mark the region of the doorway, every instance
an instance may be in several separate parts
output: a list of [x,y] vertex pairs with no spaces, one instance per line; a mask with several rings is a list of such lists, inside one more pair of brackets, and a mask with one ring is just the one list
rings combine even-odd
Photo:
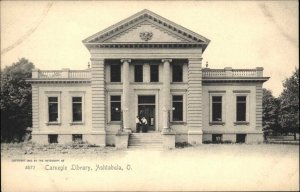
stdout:
[[148,131],[155,131],[155,122],[156,124],[155,115],[155,96],[153,95],[144,95],[142,96],[138,96],[138,116],[142,118],[143,117],[145,117],[147,119],[148,125]]

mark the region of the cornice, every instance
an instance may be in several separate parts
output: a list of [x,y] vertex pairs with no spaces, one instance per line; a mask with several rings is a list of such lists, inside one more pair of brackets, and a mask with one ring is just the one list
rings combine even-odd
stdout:
[[81,84],[91,83],[91,80],[89,79],[26,79],[26,82],[33,84],[68,84],[72,83]]
[[[177,24],[154,13],[146,9],[137,13],[132,16],[117,23],[87,38],[82,41],[88,48],[93,45],[90,43],[103,44],[105,40],[110,38],[115,35],[120,33],[142,22],[147,21],[161,28],[179,36],[180,37],[185,39],[188,41],[188,45],[191,42],[195,44],[199,44],[205,49],[208,44],[209,44],[210,40],[196,33]],[[111,46],[107,46],[104,48],[111,48]],[[152,43],[145,43],[148,44],[154,44]],[[131,44],[130,43],[125,44]]]

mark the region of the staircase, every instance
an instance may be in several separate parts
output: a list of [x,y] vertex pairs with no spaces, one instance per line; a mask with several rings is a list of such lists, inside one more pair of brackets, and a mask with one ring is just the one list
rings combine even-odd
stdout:
[[131,133],[129,137],[128,149],[130,150],[133,149],[138,149],[142,150],[146,149],[155,150],[162,150],[163,148],[163,140],[160,132],[151,132],[147,133]]

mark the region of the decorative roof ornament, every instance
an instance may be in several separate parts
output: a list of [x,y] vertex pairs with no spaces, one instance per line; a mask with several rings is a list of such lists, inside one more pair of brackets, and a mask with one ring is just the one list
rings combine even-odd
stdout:
[[140,38],[145,41],[151,40],[153,35],[153,33],[151,32],[140,32]]

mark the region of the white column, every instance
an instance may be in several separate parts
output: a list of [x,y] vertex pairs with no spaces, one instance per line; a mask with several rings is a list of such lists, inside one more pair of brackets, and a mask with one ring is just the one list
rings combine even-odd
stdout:
[[163,132],[169,131],[167,130],[171,127],[169,127],[169,119],[170,101],[170,62],[173,60],[169,59],[162,59],[163,67],[163,88],[162,93],[163,91],[163,104],[162,108],[163,112]]
[[131,131],[129,124],[129,105],[130,99],[129,90],[129,86],[130,80],[129,82],[130,77],[129,68],[129,63],[132,61],[129,59],[121,59],[121,61],[123,64],[123,93],[122,108],[123,112],[122,116],[123,120],[123,125],[124,131],[132,132]]

